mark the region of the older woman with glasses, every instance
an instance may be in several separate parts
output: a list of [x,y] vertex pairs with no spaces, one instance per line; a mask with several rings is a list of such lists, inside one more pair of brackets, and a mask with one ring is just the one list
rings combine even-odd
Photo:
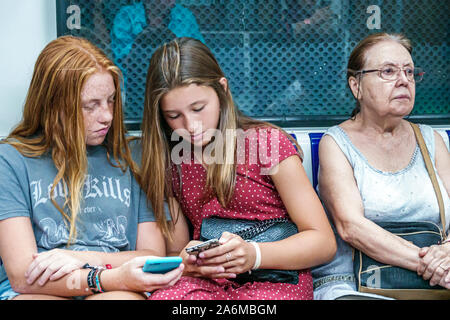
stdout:
[[[403,118],[410,114],[414,105],[416,83],[422,80],[424,72],[415,66],[411,56],[412,48],[409,40],[398,34],[379,33],[370,35],[359,43],[350,55],[347,74],[348,84],[357,104],[350,119],[329,129],[321,140],[319,150],[320,165],[319,182],[319,192],[329,215],[333,219],[338,246],[338,250],[334,260],[313,270],[315,299],[335,299],[358,295],[353,274],[352,247],[356,248],[377,261],[416,272],[431,284],[450,289],[450,242],[426,248],[420,248],[380,227],[377,223],[384,221],[410,222],[415,221],[432,221],[440,226],[440,216],[437,200],[411,125]],[[450,155],[441,136],[427,125],[419,125],[436,172],[444,202],[447,225],[450,220]]]

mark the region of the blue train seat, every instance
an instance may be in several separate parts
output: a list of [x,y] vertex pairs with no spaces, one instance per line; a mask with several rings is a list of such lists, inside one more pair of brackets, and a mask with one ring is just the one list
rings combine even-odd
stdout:
[[312,172],[312,178],[313,180],[312,183],[315,190],[318,182],[319,157],[318,150],[320,140],[322,137],[324,133],[322,132],[318,132],[316,133],[309,133],[309,135],[311,142],[311,150]]

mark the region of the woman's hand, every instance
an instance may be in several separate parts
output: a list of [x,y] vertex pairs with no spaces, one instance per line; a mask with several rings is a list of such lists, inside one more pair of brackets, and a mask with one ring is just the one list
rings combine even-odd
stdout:
[[419,264],[417,269],[417,273],[422,276],[424,280],[430,280],[430,285],[434,286],[438,284],[445,288],[450,289],[450,242],[442,245],[435,245],[428,247],[421,248],[419,252],[419,258],[420,256]]
[[42,286],[49,281],[55,281],[74,271],[82,268],[85,262],[74,257],[66,250],[54,249],[46,252],[33,254],[33,260],[26,272],[25,275],[28,284],[31,285],[37,280],[39,285]]
[[183,258],[183,262],[186,264],[186,268],[184,274],[190,276],[194,277],[215,278],[235,278],[236,276],[234,273],[226,272],[225,267],[220,263],[216,263],[210,262],[206,263],[199,257],[206,253],[210,254],[211,251],[215,249],[215,248],[203,251],[198,256],[194,255],[190,255],[186,252],[185,248],[201,243],[201,241],[190,241],[182,251],[179,255]]
[[174,285],[181,277],[185,267],[183,263],[178,267],[164,274],[159,274],[144,272],[142,269],[147,259],[152,258],[158,258],[151,256],[143,256],[134,258],[115,269],[105,271],[111,271],[117,275],[120,279],[121,286],[123,290],[137,292],[151,292],[158,289]]
[[247,242],[237,235],[228,232],[224,232],[219,240],[221,245],[217,247],[200,253],[198,257],[197,264],[202,265],[222,265],[225,269],[225,273],[236,274],[245,273],[253,268],[256,258],[256,251],[253,245]]

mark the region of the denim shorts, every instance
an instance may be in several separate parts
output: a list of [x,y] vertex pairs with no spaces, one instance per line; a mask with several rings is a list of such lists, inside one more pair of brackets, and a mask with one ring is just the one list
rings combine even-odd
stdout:
[[20,294],[16,292],[15,292],[12,288],[8,279],[7,279],[0,283],[0,300],[10,300],[14,298]]
[[363,300],[373,300],[371,299],[380,300],[391,300],[393,299],[373,294],[357,292],[356,285],[354,276],[349,274],[343,274],[341,275],[332,275],[324,277],[315,281],[314,284],[314,300],[332,300],[343,299],[356,300],[354,299]]

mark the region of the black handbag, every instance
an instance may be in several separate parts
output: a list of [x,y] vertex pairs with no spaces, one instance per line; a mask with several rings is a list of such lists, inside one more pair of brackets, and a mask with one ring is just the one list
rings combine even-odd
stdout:
[[[376,294],[397,299],[450,299],[450,291],[438,285],[433,287],[425,280],[415,272],[407,269],[386,264],[376,261],[359,250],[354,249],[354,259],[353,264],[357,288],[360,292]],[[441,243],[446,239],[445,226],[445,212],[442,197],[432,164],[422,136],[418,126],[411,123],[433,185],[435,191],[438,199],[441,221],[443,228],[431,222],[388,222],[378,223],[379,226],[392,233],[404,239],[413,243],[419,247],[427,247]]]
[[[200,240],[203,241],[221,237],[222,233],[226,231],[235,234],[248,241],[263,242],[271,242],[284,239],[297,233],[298,230],[295,224],[285,218],[278,218],[260,221],[237,219],[228,219],[216,217],[212,217],[203,219],[201,229]],[[299,270],[262,269],[258,269],[240,274],[232,280],[241,284],[254,281],[262,282],[267,281],[277,283],[285,283],[298,284],[299,278]]]

